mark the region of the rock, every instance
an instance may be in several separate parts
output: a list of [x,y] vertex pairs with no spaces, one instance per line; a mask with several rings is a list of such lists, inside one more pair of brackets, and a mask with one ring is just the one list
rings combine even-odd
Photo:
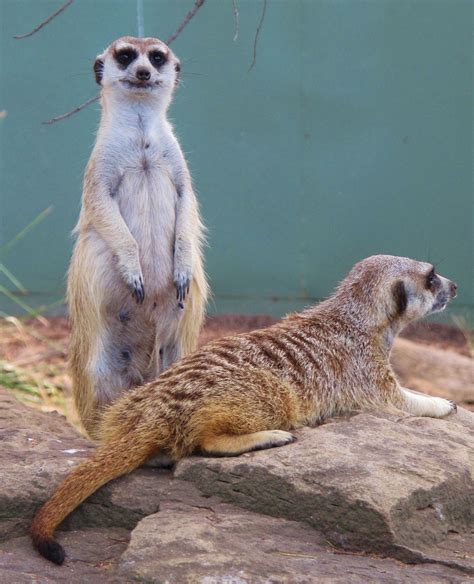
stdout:
[[164,503],[160,512],[143,519],[132,532],[130,544],[120,559],[118,573],[123,575],[126,581],[140,581],[149,583],[188,584],[204,583],[253,584],[353,583],[407,583],[415,582],[460,584],[467,582],[466,576],[446,567],[432,564],[413,566],[404,565],[392,560],[343,553],[329,546],[318,532],[304,524],[279,518],[275,518],[241,510],[230,505],[205,502],[200,506]]
[[[81,436],[57,413],[46,414],[24,406],[0,387],[0,463],[2,470],[0,494],[0,541],[26,534],[35,511],[48,499],[59,482],[71,468],[82,460],[92,449],[92,443]],[[93,495],[64,522],[63,527],[67,529],[86,527],[114,527],[133,528],[139,519],[158,510],[160,497],[168,487],[172,477],[169,472],[152,469],[140,469],[134,473],[110,483]]]
[[[0,461],[2,468],[0,491],[0,583],[52,582],[112,584],[132,581],[209,584],[317,583],[415,582],[463,584],[474,571],[472,551],[474,544],[468,533],[473,524],[472,451],[474,436],[474,415],[463,411],[443,421],[389,414],[360,414],[346,419],[335,419],[318,428],[298,430],[299,442],[288,446],[227,459],[193,457],[180,462],[174,472],[145,467],[106,485],[76,510],[56,534],[68,553],[64,567],[57,567],[37,555],[26,534],[35,510],[47,499],[66,472],[92,450],[91,443],[76,433],[58,414],[46,414],[27,408],[0,388]],[[410,566],[392,559],[369,556],[373,552],[420,565]]]
[[79,435],[66,423],[64,418],[57,414],[43,414],[21,404],[5,390],[0,389],[0,465],[2,469],[2,477],[0,495],[0,541],[16,535],[23,535],[36,508],[52,491],[53,487],[71,466],[83,458],[90,448],[90,443]]
[[[474,415],[461,409],[458,414],[442,420],[381,413],[364,413],[345,419],[334,419],[315,429],[304,428],[297,432],[298,442],[284,447],[247,454],[234,458],[188,458],[178,464],[174,477],[192,481],[204,494],[214,495],[251,511],[304,522],[321,532],[334,544],[344,549],[361,550],[388,555],[407,562],[429,561],[434,548],[452,534],[461,533],[467,539],[474,526]],[[438,552],[437,559],[474,573],[474,556],[460,562],[446,549]]]
[[58,566],[47,561],[34,551],[28,537],[14,538],[0,545],[0,583],[5,584],[55,584],[59,583],[70,584],[115,584],[124,583],[124,579],[117,576],[115,568],[120,555],[127,547],[130,535],[128,530],[121,528],[111,528],[105,529],[95,528],[61,534],[61,541],[69,552],[66,562],[63,566]]
[[474,360],[453,351],[445,350],[412,342],[408,340],[399,338],[395,343],[392,353],[392,364],[402,384],[407,387],[432,395],[454,400],[457,404],[472,408],[474,404]]

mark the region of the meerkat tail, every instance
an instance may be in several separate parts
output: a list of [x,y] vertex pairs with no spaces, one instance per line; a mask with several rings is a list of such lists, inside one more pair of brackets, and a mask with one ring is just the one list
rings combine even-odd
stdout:
[[61,565],[65,558],[65,552],[61,545],[54,540],[54,532],[58,525],[78,506],[89,496],[102,486],[113,479],[130,472],[142,464],[156,449],[154,443],[151,447],[150,441],[140,441],[139,437],[135,440],[129,437],[108,443],[98,448],[91,458],[82,463],[65,478],[51,497],[37,513],[31,526],[31,537],[34,546],[42,556],[54,563]]

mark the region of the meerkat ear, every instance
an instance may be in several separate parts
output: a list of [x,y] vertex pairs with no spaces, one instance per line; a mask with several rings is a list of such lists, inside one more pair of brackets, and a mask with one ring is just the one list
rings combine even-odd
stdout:
[[101,85],[102,78],[103,74],[104,62],[101,56],[98,56],[95,61],[93,67],[93,68],[95,75],[95,79],[97,84]]
[[408,302],[408,297],[404,282],[400,280],[393,285],[392,290],[395,306],[395,317],[399,317],[403,315],[406,310]]

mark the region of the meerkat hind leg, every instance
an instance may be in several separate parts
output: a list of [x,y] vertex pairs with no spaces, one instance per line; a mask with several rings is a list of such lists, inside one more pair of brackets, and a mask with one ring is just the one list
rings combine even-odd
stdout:
[[452,401],[442,398],[422,395],[403,388],[401,390],[404,398],[404,402],[402,409],[417,416],[436,417],[443,417],[457,410],[456,404]]
[[201,450],[205,455],[216,456],[237,456],[246,452],[272,448],[285,445],[295,441],[296,437],[288,432],[280,430],[269,430],[239,435],[223,434],[206,437],[201,443]]

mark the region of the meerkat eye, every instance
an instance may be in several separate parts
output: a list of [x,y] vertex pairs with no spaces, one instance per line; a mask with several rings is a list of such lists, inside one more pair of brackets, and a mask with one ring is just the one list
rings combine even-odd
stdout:
[[166,61],[167,60],[167,56],[165,54],[160,51],[151,51],[149,55],[149,57],[151,64],[155,67],[159,67],[163,65]]
[[426,277],[426,285],[427,289],[433,289],[436,283],[438,278],[435,272],[434,268],[433,268]]
[[137,53],[132,49],[124,49],[119,51],[115,54],[115,58],[118,63],[123,66],[128,66],[131,62],[137,58]]

